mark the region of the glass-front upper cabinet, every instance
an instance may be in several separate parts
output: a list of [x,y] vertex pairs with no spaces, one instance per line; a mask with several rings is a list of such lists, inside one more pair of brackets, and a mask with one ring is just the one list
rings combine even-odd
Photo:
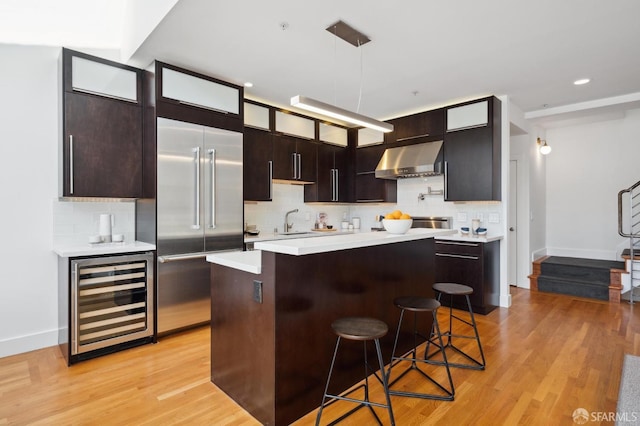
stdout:
[[86,93],[140,104],[142,98],[141,85],[141,70],[122,64],[67,49],[64,49],[64,83],[65,91]]
[[179,103],[211,110],[218,112],[240,115],[240,106],[241,92],[236,86],[210,78],[206,78],[191,72],[183,72],[164,65],[161,68],[162,79],[161,82],[161,97],[167,99],[178,101]]

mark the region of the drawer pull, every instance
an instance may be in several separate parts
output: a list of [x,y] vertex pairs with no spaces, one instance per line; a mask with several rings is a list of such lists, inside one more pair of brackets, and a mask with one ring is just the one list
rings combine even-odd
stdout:
[[436,244],[451,245],[461,246],[478,247],[479,243],[456,242],[447,241],[436,240],[435,242]]
[[458,258],[463,259],[474,260],[478,260],[479,258],[480,257],[476,256],[458,255],[454,254],[436,253],[435,254],[436,256],[445,257]]

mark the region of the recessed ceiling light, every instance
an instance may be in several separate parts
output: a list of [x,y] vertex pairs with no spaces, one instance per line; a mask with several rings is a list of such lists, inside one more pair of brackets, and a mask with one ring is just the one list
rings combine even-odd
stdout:
[[590,79],[588,78],[584,78],[582,79],[581,79],[574,81],[574,85],[582,85],[586,84],[590,82]]
[[253,83],[249,82],[245,82],[244,85],[244,87],[250,88],[253,87]]

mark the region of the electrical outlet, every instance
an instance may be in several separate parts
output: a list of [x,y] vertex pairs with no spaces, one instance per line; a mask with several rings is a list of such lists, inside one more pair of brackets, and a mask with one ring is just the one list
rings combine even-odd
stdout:
[[457,214],[457,221],[460,222],[466,223],[467,221],[467,213],[465,212],[461,212]]
[[253,284],[253,300],[258,303],[263,303],[263,301],[262,282],[254,279]]
[[496,223],[496,224],[500,222],[500,217],[499,213],[489,213],[489,215],[488,222],[491,223]]

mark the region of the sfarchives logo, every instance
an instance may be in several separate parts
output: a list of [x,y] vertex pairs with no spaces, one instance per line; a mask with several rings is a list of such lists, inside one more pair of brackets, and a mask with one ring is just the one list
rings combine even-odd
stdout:
[[597,422],[599,423],[604,421],[609,422],[615,422],[618,424],[631,423],[636,424],[640,418],[640,412],[602,412],[598,411],[590,412],[583,408],[578,408],[573,411],[572,417],[575,424],[582,425],[590,421]]
[[572,416],[574,421],[574,423],[581,425],[585,424],[589,421],[589,417],[590,417],[589,413],[586,409],[582,408],[578,408],[573,412]]

